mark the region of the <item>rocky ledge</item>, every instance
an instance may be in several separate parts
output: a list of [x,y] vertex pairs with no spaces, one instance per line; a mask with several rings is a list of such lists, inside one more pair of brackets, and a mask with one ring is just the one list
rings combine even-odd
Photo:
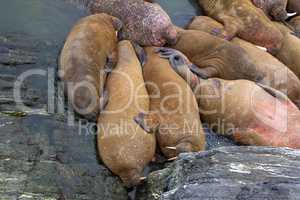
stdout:
[[[45,199],[55,199],[120,200],[128,199],[127,191],[122,185],[119,179],[110,172],[99,160],[95,143],[95,135],[80,129],[79,125],[68,126],[63,116],[55,115],[20,115],[0,114],[0,199],[22,199],[26,200]],[[253,200],[261,199],[290,200],[299,199],[300,193],[300,151],[282,148],[246,147],[231,146],[215,148],[221,145],[231,145],[223,142],[209,146],[212,150],[197,153],[181,154],[176,162],[166,164],[165,168],[150,173],[146,182],[138,188],[136,194],[130,195],[139,200],[194,200],[199,199],[208,200],[212,199],[216,200],[220,199]]]
[[48,116],[36,115],[21,117],[12,117],[5,115],[0,115],[0,199],[3,200],[42,200],[49,199],[53,200],[57,199],[61,200],[65,199],[76,200],[92,200],[96,199],[107,200],[123,200],[127,199],[127,192],[117,177],[113,176],[109,170],[98,162],[95,144],[95,135],[89,134],[81,133],[78,126],[70,127],[57,116]]
[[187,154],[182,154],[178,160],[162,170],[154,172],[149,176],[148,181],[140,190],[139,200],[153,200],[157,199],[166,200],[241,200],[272,200],[295,200],[300,198],[300,151],[282,148],[278,149],[274,148],[252,147],[223,147],[217,149],[201,153]]

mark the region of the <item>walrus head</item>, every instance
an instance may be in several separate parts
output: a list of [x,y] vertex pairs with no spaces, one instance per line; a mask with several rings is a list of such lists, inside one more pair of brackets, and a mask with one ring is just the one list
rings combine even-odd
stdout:
[[274,5],[270,12],[270,15],[277,21],[285,21],[287,18],[288,17],[286,9],[282,6]]
[[158,53],[161,58],[165,58],[168,59],[171,66],[174,71],[185,80],[188,82],[192,89],[198,85],[199,81],[198,75],[201,79],[202,78],[207,79],[207,75],[199,68],[189,61],[189,59],[181,52],[177,50],[165,47],[159,47],[161,48],[156,48],[156,52]]

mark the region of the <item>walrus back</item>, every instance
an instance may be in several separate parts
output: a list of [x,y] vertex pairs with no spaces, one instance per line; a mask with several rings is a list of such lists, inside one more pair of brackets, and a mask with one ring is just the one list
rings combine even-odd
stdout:
[[132,46],[129,41],[123,41],[118,44],[119,60],[116,67],[109,76],[107,80],[106,87],[109,95],[109,99],[104,111],[100,115],[98,122],[98,148],[102,159],[107,166],[116,174],[120,176],[120,177],[127,186],[135,185],[139,183],[141,174],[143,169],[151,160],[154,156],[155,150],[155,136],[147,133],[133,120],[140,112],[149,112],[149,98],[144,83],[142,72],[142,68]]
[[112,19],[109,15],[103,14],[99,14],[86,17],[77,22],[69,34],[60,55],[60,63],[59,76],[65,84],[65,89],[69,100],[73,106],[75,111],[80,114],[94,120],[99,111],[99,98],[103,90],[104,83],[106,75],[103,71],[108,58],[116,49],[117,39],[114,27],[113,26]]
[[[144,67],[144,75],[150,97],[150,111],[157,114],[156,116],[159,121],[159,125],[161,128],[156,135],[160,148],[166,157],[171,158],[180,153],[186,152],[199,151],[203,150],[205,145],[205,139],[203,129],[200,120],[198,107],[196,99],[192,91],[187,84],[171,67],[168,60],[163,58],[160,58],[153,47],[145,48],[147,55],[147,62]],[[189,148],[182,148],[186,151],[181,151],[181,147],[188,144]],[[168,147],[176,147],[176,150],[169,149]]]

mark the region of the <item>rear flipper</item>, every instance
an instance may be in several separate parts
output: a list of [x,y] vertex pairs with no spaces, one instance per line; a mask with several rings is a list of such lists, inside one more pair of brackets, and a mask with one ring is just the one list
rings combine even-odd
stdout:
[[265,140],[262,134],[254,129],[250,128],[237,128],[235,129],[234,129],[232,137],[236,143],[239,143],[245,145],[249,145],[264,146],[268,146],[272,143],[271,138],[267,135],[264,136],[268,138],[268,141]]
[[146,132],[150,134],[154,134],[158,131],[159,127],[159,119],[157,115],[155,114],[150,114],[152,113],[147,114],[143,113],[139,113],[135,118],[134,116],[134,121]]
[[103,111],[108,103],[109,95],[107,90],[104,90],[102,94],[101,95],[99,103],[99,107],[100,113]]
[[135,42],[131,42],[135,50],[137,56],[142,66],[144,66],[147,61],[147,57],[146,53],[142,47],[137,43]]
[[107,73],[113,72],[112,71],[116,65],[118,57],[117,59],[117,52],[115,49],[111,54],[107,56],[107,59],[106,64],[104,68],[104,72]]
[[291,33],[291,34],[299,38],[300,38],[300,31],[295,31],[297,32]]

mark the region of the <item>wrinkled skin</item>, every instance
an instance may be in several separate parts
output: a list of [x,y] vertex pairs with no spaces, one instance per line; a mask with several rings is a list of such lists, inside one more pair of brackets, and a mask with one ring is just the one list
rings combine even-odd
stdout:
[[[144,168],[154,157],[156,143],[154,135],[146,133],[134,120],[134,117],[140,112],[145,112],[149,111],[149,98],[144,83],[141,66],[133,48],[129,41],[120,41],[118,47],[119,55],[119,59],[116,67],[108,77],[106,85],[109,97],[109,99],[104,111],[100,115],[98,122],[98,149],[101,157],[106,166],[114,173],[120,177],[126,186],[130,187],[139,184],[141,180],[140,178]],[[140,98],[135,98],[136,95]]]
[[293,29],[293,31],[298,38],[300,38],[300,16],[299,16],[292,18],[289,22],[289,23]]
[[[254,62],[257,73],[257,76],[263,76],[259,83],[267,85],[284,93],[297,105],[299,105],[300,95],[300,82],[298,78],[290,69],[268,53],[252,44],[248,42],[237,37],[236,37],[230,42],[244,49],[252,61]],[[204,31],[213,35],[220,37],[224,31],[224,26],[213,19],[209,17],[204,16],[200,16],[195,18],[188,27],[188,29]],[[246,79],[248,77],[243,77]]]
[[252,0],[253,4],[257,7],[263,10],[266,15],[273,19],[277,21],[284,21],[287,17],[287,10],[286,12],[287,2],[289,0]]
[[[203,78],[210,78],[215,77],[227,80],[245,79],[275,87],[285,92],[286,88],[289,95],[294,98],[295,102],[299,99],[299,81],[292,72],[285,68],[280,68],[285,65],[280,65],[279,61],[274,61],[271,57],[267,56],[272,62],[278,65],[277,67],[261,61],[259,64],[253,57],[260,56],[261,51],[249,54],[249,49],[248,44],[251,48],[250,52],[257,49],[247,43],[247,51],[240,47],[238,43],[234,44],[230,42],[201,31],[191,30],[182,30],[179,32],[178,43],[170,47],[180,51],[188,57],[195,66],[193,67],[193,71]],[[166,52],[166,54],[172,54],[172,50],[171,52]],[[268,71],[268,69],[275,70],[275,71]],[[279,73],[275,73],[276,70]]]
[[189,70],[188,62],[178,57],[175,59],[171,55],[170,60],[171,65],[178,74],[187,81],[193,90],[197,99],[200,111],[202,121],[208,124],[216,133],[230,137],[236,142],[247,145],[271,146],[276,147],[288,147],[298,149],[300,148],[300,125],[299,121],[300,113],[299,109],[283,94],[271,88],[261,85],[261,87],[250,81],[244,80],[225,81],[225,80],[214,78],[206,80],[200,79]]
[[143,46],[162,46],[168,43],[172,44],[172,43],[176,42],[176,37],[177,33],[169,17],[163,9],[157,4],[153,3],[145,2],[141,0],[96,0],[88,6],[92,13],[98,13],[102,12],[107,13],[121,19],[124,24],[124,26],[120,35],[121,38],[131,40]]
[[145,49],[147,56],[147,61],[143,68],[143,72],[146,85],[150,98],[150,113],[140,114],[136,119],[149,133],[156,134],[157,141],[163,154],[168,158],[172,158],[183,152],[195,152],[204,150],[205,146],[205,138],[204,133],[200,119],[197,103],[193,93],[184,80],[176,73],[172,69],[167,59],[160,58],[153,47],[147,47]]
[[290,12],[296,12],[299,16],[300,12],[300,0],[288,0],[287,10]]
[[277,58],[283,63],[287,66],[300,78],[300,39],[296,37],[293,33],[290,33],[293,31],[290,30],[285,26],[279,23],[275,23],[277,27],[281,30],[284,35],[284,38],[282,47],[278,53],[276,55]]
[[224,25],[225,31],[225,39],[230,40],[237,35],[241,38],[254,44],[267,48],[270,53],[274,54],[281,46],[282,39],[282,35],[271,22],[271,20],[265,15],[261,9],[255,7],[250,0],[199,0],[198,2],[203,9],[206,14]]
[[79,114],[91,120],[96,121],[100,108],[100,98],[102,95],[107,73],[105,71],[114,67],[117,59],[117,38],[115,32],[120,29],[121,23],[117,18],[104,14],[98,14],[86,17],[80,20],[72,29],[66,40],[60,56],[60,64],[59,75],[63,83],[64,81],[66,94],[75,111]]

